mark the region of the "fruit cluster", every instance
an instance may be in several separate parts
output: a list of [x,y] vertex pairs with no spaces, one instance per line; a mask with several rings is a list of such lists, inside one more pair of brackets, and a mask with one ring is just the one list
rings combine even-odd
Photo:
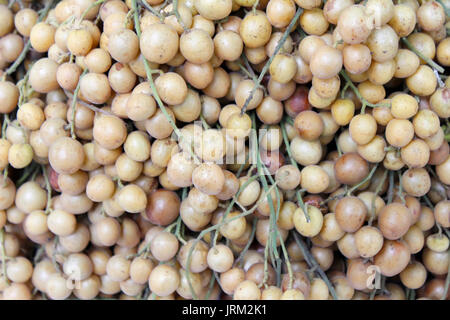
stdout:
[[112,0],[13,0],[0,4],[0,112],[2,116],[0,151],[0,299],[324,299],[449,299],[450,157],[450,79],[446,68],[450,66],[450,0],[326,0]]

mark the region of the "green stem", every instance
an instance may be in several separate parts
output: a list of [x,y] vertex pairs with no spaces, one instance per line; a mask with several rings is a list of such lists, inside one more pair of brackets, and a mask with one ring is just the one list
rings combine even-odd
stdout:
[[6,138],[6,132],[7,126],[8,126],[10,122],[9,117],[9,115],[5,113],[4,116],[4,120],[2,126],[2,130],[1,132],[2,138]]
[[248,70],[239,62],[237,62],[237,63],[239,67],[244,73],[246,76],[253,80],[256,85],[257,85],[257,78],[252,76]]
[[450,15],[450,8],[446,7],[443,1],[441,0],[435,0],[440,3],[444,9],[446,16],[449,17]]
[[376,170],[378,166],[378,162],[372,169],[366,177],[360,182],[354,186],[352,187],[347,191],[347,195],[349,195],[363,185],[372,178],[372,177]]
[[[363,97],[362,96],[357,87],[355,86],[345,70],[340,70],[340,74],[346,81],[346,82],[354,92],[363,105],[363,107],[366,106],[374,108],[379,107],[390,107],[390,104],[382,103],[377,104],[373,104],[369,102]],[[360,110],[363,114],[364,109]]]
[[242,173],[243,169],[244,169],[245,165],[248,161],[249,159],[249,155],[250,157],[249,153],[247,154],[246,155],[245,162],[241,164],[241,165],[238,170],[236,174],[236,177],[239,178],[241,173]]
[[[259,142],[256,136],[256,130],[257,126],[255,113],[253,112],[251,117],[253,130],[252,130],[254,144],[254,153],[256,156],[257,164],[257,168],[264,190],[267,194],[266,198],[269,205],[270,215],[269,217],[270,225],[269,237],[267,241],[270,243],[270,250],[274,255],[276,265],[277,275],[277,280],[281,278],[281,264],[279,252],[278,253],[276,242],[278,233],[277,222],[281,206],[279,191],[277,187],[275,182],[269,172],[266,166],[262,164],[262,162],[258,142]],[[277,211],[275,211],[272,195],[268,192],[269,188],[268,181],[267,183],[266,175],[270,179],[272,184],[275,188],[277,195]],[[280,264],[278,267],[278,262]]]
[[334,300],[338,300],[338,298],[335,290],[325,273],[317,262],[314,257],[309,251],[306,245],[299,235],[294,231],[293,233],[295,241],[300,248],[305,259],[308,265],[316,271],[326,284],[328,288],[330,293]]
[[24,169],[24,171],[21,177],[15,183],[17,188],[21,186],[27,179],[35,170],[39,170],[39,167],[36,162],[32,161],[32,163]]
[[182,221],[181,216],[179,216],[177,220],[176,225],[175,235],[180,242],[184,245],[186,244],[186,242],[181,235],[180,230],[181,230],[181,226],[183,222]]
[[399,188],[397,193],[401,200],[404,205],[406,203],[405,199],[403,195],[402,178],[402,176],[401,171],[397,171],[399,182]]
[[145,0],[141,0],[140,3],[148,10],[153,14],[159,18],[162,23],[164,20],[164,16],[154,8],[148,4]]
[[210,127],[206,121],[203,115],[200,115],[200,119],[202,123],[202,125],[205,131],[206,130],[210,129]]
[[429,65],[434,69],[435,69],[440,73],[444,73],[444,68],[439,65],[429,58],[424,55],[414,47],[406,37],[402,37],[402,40],[408,48],[416,54],[422,59]]
[[251,77],[254,81],[257,80],[256,74],[255,73],[248,60],[246,55],[244,54],[243,53],[241,57],[244,62],[246,69],[250,74]]
[[178,22],[185,31],[187,30],[187,28],[183,22],[179,13],[178,8],[178,0],[173,0],[173,13],[174,13],[176,17]]
[[341,91],[341,99],[345,99],[345,94],[349,86],[349,82],[347,81],[344,86],[342,90]]
[[343,156],[341,155],[343,154],[338,142],[337,136],[336,135],[334,139],[335,141],[336,147],[339,157]]
[[268,269],[269,251],[269,241],[266,241],[266,243],[264,249],[264,273],[263,280],[259,287],[266,286],[267,281],[268,277]]
[[[198,242],[207,234],[213,231],[217,230],[223,225],[230,222],[241,218],[253,213],[257,208],[259,200],[252,208],[237,215],[232,217],[227,220],[224,219],[219,223],[203,230],[194,241],[194,242],[189,251],[187,261],[186,269],[187,275],[189,274],[192,257],[193,252]],[[194,299],[197,300],[197,296],[194,291],[189,276],[187,276],[188,281],[190,289]],[[242,190],[247,186],[244,184],[239,190],[229,205],[235,204],[234,203]],[[246,183],[254,181],[259,176],[255,175],[246,182]],[[250,179],[255,178],[252,180]]]
[[[79,100],[77,103],[84,106],[89,109],[95,112],[101,113],[107,115],[114,116],[114,114],[101,108],[99,108],[93,105],[86,103],[85,101]],[[74,95],[68,91],[66,90],[64,90],[64,92],[69,99],[73,99]]]
[[44,253],[45,251],[45,246],[41,245],[42,246],[39,246],[38,250],[37,250],[33,259],[34,265],[36,265],[40,260],[40,259]]
[[450,142],[450,133],[445,135],[445,140],[448,142]]
[[297,190],[296,195],[298,203],[298,204],[303,211],[304,212],[307,223],[310,223],[310,219],[308,211],[308,205],[304,203],[302,195],[302,193],[305,191],[301,189],[299,190]]
[[261,0],[256,0],[252,7],[252,10],[253,14],[256,14],[257,6],[258,8],[259,2]]
[[409,300],[415,300],[416,293],[414,289],[410,289],[410,293]]
[[[249,240],[244,248],[240,253],[238,257],[235,261],[234,263],[235,265],[242,261],[243,258],[248,250],[250,246],[253,242],[255,235],[256,231],[256,227],[258,219],[255,217],[253,220],[252,229],[251,236],[250,234]],[[241,264],[242,266],[242,263]]]
[[205,297],[205,300],[209,300],[209,298],[212,292],[213,286],[214,288],[214,283],[216,279],[215,273],[214,275],[211,275],[210,283],[209,283],[208,287],[208,291]]
[[280,241],[280,243],[285,260],[286,265],[288,270],[289,280],[288,285],[288,289],[292,289],[293,279],[293,273],[292,268],[287,250],[286,249],[285,244],[282,238],[281,233],[278,233]]
[[80,76],[75,90],[72,98],[71,109],[72,107],[71,114],[71,120],[70,127],[71,135],[72,139],[76,139],[75,128],[75,122],[76,106],[77,100],[81,85],[81,79],[88,71],[87,67]]
[[59,239],[57,235],[55,235],[53,245],[53,250],[51,260],[52,258],[52,263],[56,270],[59,272],[61,271],[59,265],[56,260],[56,255],[57,247]]
[[426,195],[422,196],[422,197],[425,201],[428,206],[432,209],[434,209],[434,206],[431,202],[427,195]]
[[389,171],[389,184],[388,195],[387,204],[393,203],[392,202],[393,198],[394,182],[394,173],[393,171]]
[[90,4],[88,8],[85,9],[85,10],[80,17],[81,22],[82,21],[90,10],[106,1],[107,0],[99,0],[95,2]]
[[3,182],[5,185],[8,177],[9,168],[8,165],[4,168],[3,173]]
[[368,225],[371,226],[375,217],[375,208],[376,210],[375,204],[376,198],[380,192],[382,187],[383,186],[388,174],[388,170],[385,170],[383,174],[382,180],[381,180],[379,184],[378,184],[372,199],[371,206],[371,213],[370,218],[368,222]]
[[[152,74],[155,73],[150,67],[148,60],[145,58],[143,58],[144,67],[145,69],[152,93],[161,111],[177,136],[179,140],[182,138],[182,134],[180,130],[179,130],[171,116],[168,114],[167,110],[162,101],[158,93],[153,79]],[[139,11],[137,5],[137,0],[132,0],[132,9],[134,12],[134,21],[136,33],[140,40],[141,34],[141,30],[139,22]],[[198,160],[191,147],[188,148],[190,154],[194,160]]]
[[[296,24],[296,23],[303,11],[303,8],[298,8],[294,16],[276,47],[272,56],[268,60],[264,66],[257,80],[257,84],[260,85],[263,79],[269,68],[272,61],[277,54],[280,50],[289,35]],[[248,105],[252,99],[254,94],[259,86],[255,85],[252,89],[244,104],[242,108],[241,113],[242,115],[246,110]]]
[[292,154],[290,146],[290,143],[287,134],[285,126],[285,122],[282,121],[280,124],[282,135],[288,156],[292,165],[299,169],[299,167],[297,163],[293,157]]
[[50,184],[49,179],[45,165],[41,165],[42,169],[42,172],[45,180],[47,192],[47,200],[45,212],[47,214],[49,214],[50,210],[51,202],[51,195],[52,189]]

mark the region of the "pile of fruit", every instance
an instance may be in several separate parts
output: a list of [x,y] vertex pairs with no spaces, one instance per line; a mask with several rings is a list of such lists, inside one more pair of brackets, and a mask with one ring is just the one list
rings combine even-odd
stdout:
[[450,173],[450,80],[447,69],[450,65],[450,0],[251,0],[41,0],[2,0],[0,7],[0,108],[2,124],[0,152],[0,299],[323,299],[449,299]]

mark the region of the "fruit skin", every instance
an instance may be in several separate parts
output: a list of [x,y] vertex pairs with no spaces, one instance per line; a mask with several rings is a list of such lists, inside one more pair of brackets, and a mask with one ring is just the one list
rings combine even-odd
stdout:
[[339,158],[335,163],[335,167],[334,167],[336,178],[339,182],[345,184],[349,185],[353,185],[360,182],[367,176],[369,172],[369,168],[367,163],[359,154],[355,153],[346,153]]
[[146,210],[146,215],[149,221],[155,224],[165,226],[169,224],[175,220],[179,213],[180,204],[180,200],[178,196],[175,192],[169,190],[159,189],[152,193],[148,198]]
[[395,276],[405,269],[410,260],[410,252],[407,246],[403,241],[395,240],[386,240],[384,243],[382,248],[378,254],[374,258],[374,264],[379,267],[382,275],[389,277]]

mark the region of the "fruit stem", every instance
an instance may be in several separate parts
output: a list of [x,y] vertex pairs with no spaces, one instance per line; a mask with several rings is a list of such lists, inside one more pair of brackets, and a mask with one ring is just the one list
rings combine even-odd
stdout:
[[175,15],[178,22],[182,27],[185,31],[189,29],[187,28],[182,20],[178,10],[178,0],[173,0],[173,12]]
[[402,180],[401,171],[397,171],[399,182],[399,188],[397,193],[401,200],[404,205],[406,203],[403,193]]
[[380,182],[376,188],[375,192],[372,199],[371,205],[371,209],[370,218],[368,222],[368,225],[371,226],[375,217],[375,211],[376,207],[375,206],[375,202],[376,198],[380,192],[382,187],[383,186],[388,174],[388,170],[385,170],[383,174],[383,176]]
[[366,106],[373,107],[371,108],[382,107],[390,107],[390,104],[382,103],[377,104],[373,104],[369,102],[364,98],[362,96],[357,87],[355,86],[345,70],[340,70],[340,74],[346,81],[346,82],[354,92],[363,105],[362,110],[361,108],[361,113],[364,113],[365,107]]
[[[22,63],[31,47],[31,43],[30,40],[28,40],[21,53],[19,56],[11,66],[4,72],[3,77],[3,82],[5,80],[7,75],[14,73],[21,63]],[[55,1],[56,0],[51,0],[53,1],[49,1],[45,7],[39,15],[37,23],[42,21],[46,16]]]
[[[241,164],[241,165],[238,170],[236,174],[236,177],[239,178],[244,168],[246,163],[248,162],[249,158],[249,153],[246,154],[245,162]],[[248,171],[250,171],[254,168],[252,167],[250,168],[252,169]]]
[[252,10],[253,14],[256,14],[256,11],[259,4],[259,0],[256,0],[252,7]]
[[[277,222],[281,206],[281,200],[278,188],[276,184],[266,166],[262,164],[261,157],[259,149],[258,140],[256,136],[256,119],[255,112],[253,112],[251,117],[252,119],[252,126],[253,128],[252,133],[254,137],[253,141],[255,141],[254,146],[254,153],[257,158],[257,168],[263,188],[267,192],[268,192],[266,197],[269,205],[270,213],[269,219],[270,225],[269,237],[267,240],[268,244],[270,244],[270,250],[274,255],[275,261],[272,261],[275,263],[277,272],[277,284],[279,284],[281,280],[281,261],[279,253],[277,249],[276,241],[278,233]],[[277,200],[277,209],[275,212],[272,196],[269,191],[269,186],[266,178],[266,174],[272,184],[275,188]],[[268,275],[266,272],[268,270],[265,270],[265,276]],[[267,261],[267,255],[266,258]]]
[[286,30],[277,45],[272,56],[268,60],[264,66],[257,80],[258,87],[255,85],[252,89],[244,104],[242,108],[241,113],[242,115],[246,110],[248,105],[252,99],[255,92],[261,83],[270,66],[271,62],[280,50],[293,28],[303,11],[303,9],[299,7],[297,10],[295,15],[289,24]]
[[186,244],[186,242],[181,235],[180,229],[181,231],[182,220],[180,215],[177,220],[176,225],[175,235],[180,242],[184,245]]
[[[148,60],[144,56],[143,60],[144,66],[150,86],[154,97],[161,111],[173,129],[179,140],[183,137],[181,132],[176,125],[172,117],[168,114],[167,110],[162,101],[156,89],[154,81],[152,75],[154,72],[150,67]],[[136,33],[139,39],[141,38],[141,30],[139,22],[139,11],[137,5],[137,0],[132,0],[132,8],[134,15],[134,21]],[[189,147],[188,150],[193,159],[199,162],[191,147]]]
[[442,81],[441,76],[436,69],[433,69],[433,71],[437,80],[439,87],[440,88],[441,88],[445,87],[445,83]]
[[145,0],[141,0],[140,3],[153,14],[159,18],[162,23],[164,20],[164,16],[154,8],[148,4]]
[[440,73],[444,73],[444,68],[440,66],[440,65],[436,63],[431,59],[422,54],[418,49],[414,47],[406,37],[401,37],[402,40],[408,48],[412,51],[422,59],[430,66],[434,69],[435,69]]
[[282,121],[281,123],[280,121],[281,132],[282,130],[282,135],[287,153],[291,163],[294,166],[298,169],[299,169],[297,162],[293,159],[292,153],[290,147],[290,143],[287,134],[284,121]]
[[303,194],[304,190],[298,190],[296,193],[297,200],[299,205],[303,212],[304,212],[307,223],[310,223],[310,219],[309,214],[307,210],[308,208],[308,204],[305,204],[302,197],[302,192]]
[[[234,204],[239,202],[237,202],[237,200],[240,194],[250,183],[254,181],[259,177],[258,175],[254,175],[247,180],[238,191],[236,194],[230,202],[223,216],[220,226],[223,225]],[[215,232],[215,234],[213,240],[213,246],[215,246],[218,238],[219,232]],[[205,232],[206,235],[209,232]]]
[[338,140],[336,135],[334,138],[336,146],[337,151],[340,158],[342,155],[342,151],[339,145]]
[[250,235],[249,240],[244,248],[241,252],[236,260],[235,259],[234,265],[237,265],[239,262],[241,267],[242,265],[242,260],[248,250],[254,239],[256,231],[256,225],[258,220],[259,219],[255,217],[253,220],[252,229],[252,231]]
[[450,8],[446,7],[443,1],[441,0],[435,0],[440,3],[444,9],[446,16],[449,17],[450,15]]
[[245,66],[251,75],[252,78],[256,79],[256,75],[248,60],[247,56],[245,54],[241,54],[243,55],[241,56],[244,62]]
[[[186,273],[189,286],[194,299],[194,301],[198,299],[193,289],[191,281],[189,274],[190,270],[190,266],[194,249],[196,245],[204,236],[210,232],[217,230],[224,224],[246,216],[253,213],[257,208],[260,201],[258,201],[253,207],[237,215],[226,220],[223,217],[223,220],[217,224],[205,229],[199,233],[198,237],[194,241],[194,242],[189,251],[187,260],[186,269]],[[237,193],[233,198],[227,211],[230,210],[239,195],[248,185],[259,177],[258,175],[254,175],[248,180],[244,183]],[[263,199],[267,193],[265,193],[262,198]],[[268,190],[270,191],[275,185]]]
[[371,179],[376,170],[378,166],[378,162],[372,169],[369,173],[362,181],[350,188],[347,192],[347,196],[348,196],[357,189]]
[[92,3],[87,7],[89,8],[86,8],[80,17],[80,21],[84,20],[85,17],[90,10],[99,5],[100,5],[106,1],[107,0],[97,0],[96,2]]
[[389,171],[389,184],[388,195],[387,204],[389,204],[391,203],[393,199],[394,183],[394,173],[393,171]]
[[19,97],[18,106],[20,107],[26,101],[27,101],[30,95],[33,91],[31,87],[30,87],[28,83],[29,76],[31,69],[32,65],[31,63],[28,70],[24,76],[24,78],[17,82],[17,86],[19,90]]
[[241,70],[251,79],[252,79],[256,87],[259,88],[263,89],[265,92],[266,88],[258,83],[258,80],[255,73],[248,60],[244,53],[243,55],[242,53],[241,57],[244,62],[245,66],[241,63],[238,61],[237,63]]
[[42,171],[45,181],[47,192],[47,201],[46,205],[45,214],[49,214],[50,210],[51,202],[51,195],[52,189],[50,184],[49,179],[45,165],[41,165]]
[[341,91],[341,99],[345,99],[345,94],[349,86],[349,82],[346,82],[342,90]]
[[214,272],[214,275],[211,275],[210,283],[209,283],[208,287],[208,291],[206,295],[205,296],[205,300],[209,300],[210,295],[211,295],[215,280],[216,280],[216,276]]
[[286,249],[285,244],[282,238],[281,233],[278,233],[280,241],[280,243],[287,268],[289,277],[288,288],[288,289],[292,289],[293,281],[293,273],[292,268],[287,250]]
[[245,74],[247,76],[251,79],[252,79],[256,86],[258,86],[257,80],[256,76],[252,75],[247,69],[247,68],[242,65],[242,63],[238,62],[237,63],[240,68]]
[[42,245],[41,245],[36,252],[33,259],[34,265],[36,265],[39,261],[45,251],[45,247]]
[[[276,240],[277,236],[282,237],[278,229],[277,224],[281,207],[280,195],[279,190],[277,186],[275,186],[276,195],[277,199],[277,211],[273,215],[271,211],[270,219],[271,227],[270,225],[271,234],[270,232],[271,248],[271,252],[274,256],[276,266],[277,276],[277,285],[279,286],[281,283],[281,273],[282,261],[279,254],[277,249]],[[270,181],[272,185],[277,185],[273,178],[270,174],[266,166],[263,166],[264,170]],[[286,260],[290,268],[290,263],[287,256]],[[281,240],[280,245],[284,245],[284,241],[280,238]],[[268,199],[272,205],[272,201]],[[259,157],[259,158],[261,162],[261,158]],[[265,176],[262,177],[265,179]],[[269,195],[270,197],[270,192]]]
[[55,235],[54,240],[53,247],[52,258],[51,256],[52,263],[56,270],[59,272],[61,271],[59,266],[56,260],[56,254],[57,246],[59,239],[57,235]]
[[[101,113],[107,115],[114,116],[114,114],[101,108],[99,108],[93,105],[87,103],[81,100],[80,99],[77,103],[82,105],[87,108],[95,112]],[[68,91],[66,90],[64,90],[65,95],[70,99],[73,99],[74,95]]]
[[75,128],[75,123],[76,105],[81,85],[81,79],[88,71],[87,67],[80,76],[75,90],[72,98],[71,109],[72,107],[71,114],[71,120],[70,127],[71,135],[72,139],[76,139]]
[[298,232],[293,231],[293,234],[295,241],[300,248],[305,259],[310,268],[313,268],[319,275],[326,284],[328,288],[330,293],[334,300],[338,300],[338,298],[335,290],[333,286],[325,273],[317,262],[313,255],[311,254],[303,240],[300,237],[297,233]]
[[324,200],[319,203],[320,206],[324,205],[331,201],[336,200],[338,200],[344,197],[345,195],[345,193],[341,193],[343,194],[334,195],[336,196],[328,197],[328,198]]
[[202,125],[204,129],[205,130],[211,129],[210,128],[210,127],[206,121],[203,115],[201,113],[200,117],[201,123],[202,121]]
[[16,181],[16,188],[20,187],[33,172],[39,170],[39,167],[36,162],[32,161],[30,165],[25,168],[23,173],[21,177]]
[[6,132],[7,126],[8,126],[10,122],[9,117],[9,115],[5,113],[4,116],[4,122],[3,120],[1,135],[2,139],[5,138],[6,138]]
[[262,283],[258,286],[259,288],[263,286],[266,287],[267,287],[268,271],[269,253],[269,245],[270,241],[268,240],[267,239],[264,249],[264,274]]
[[8,165],[4,168],[3,173],[3,183],[5,186],[8,176]]

